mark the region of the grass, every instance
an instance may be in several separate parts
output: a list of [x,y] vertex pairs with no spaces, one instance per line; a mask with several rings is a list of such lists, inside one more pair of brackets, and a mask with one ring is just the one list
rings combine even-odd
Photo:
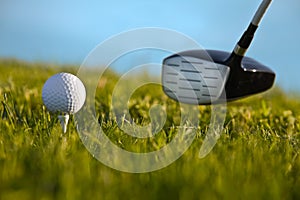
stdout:
[[[126,199],[300,199],[300,101],[296,98],[288,95],[276,88],[266,93],[228,104],[223,134],[211,153],[203,159],[199,159],[198,155],[210,118],[210,106],[195,106],[201,114],[196,138],[190,147],[181,158],[169,166],[158,171],[141,174],[135,174],[120,172],[110,168],[97,161],[84,147],[76,131],[72,117],[66,134],[62,134],[56,115],[49,113],[43,105],[41,98],[41,90],[44,82],[52,75],[61,71],[76,73],[77,67],[56,67],[10,60],[1,60],[0,66],[0,199]],[[107,72],[99,82],[96,99],[96,105],[97,115],[106,133],[115,144],[130,151],[145,152],[156,150],[169,143],[173,139],[178,120],[179,105],[167,98],[158,86],[151,85],[142,87],[133,94],[129,104],[131,114],[137,123],[144,124],[149,123],[148,109],[155,103],[161,103],[167,113],[167,121],[160,134],[151,139],[136,139],[125,134],[117,128],[116,122],[111,116],[109,108],[110,92],[119,76],[112,72]]]

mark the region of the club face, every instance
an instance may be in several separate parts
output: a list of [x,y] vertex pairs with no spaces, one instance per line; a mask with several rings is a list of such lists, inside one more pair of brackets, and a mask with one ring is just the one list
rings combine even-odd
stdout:
[[[230,53],[221,51],[209,50],[194,50],[190,51],[187,51],[167,57],[163,62],[162,79],[164,92],[173,99],[183,103],[203,105],[225,101],[231,101],[262,92],[267,90],[272,87],[275,79],[275,73],[267,67],[253,59],[248,57],[244,57],[241,63],[237,63],[238,66],[226,66],[225,64],[227,59],[230,55]],[[204,77],[216,77],[213,79],[208,79]],[[215,66],[212,68],[208,66]]]
[[163,89],[166,94],[173,99],[180,102],[190,104],[196,104],[198,105],[203,104],[203,105],[212,103],[219,100],[223,93],[225,86],[226,81],[229,75],[230,68],[224,65],[215,63],[205,57],[199,58],[194,57],[190,56],[174,55],[167,58],[163,61],[162,77]]

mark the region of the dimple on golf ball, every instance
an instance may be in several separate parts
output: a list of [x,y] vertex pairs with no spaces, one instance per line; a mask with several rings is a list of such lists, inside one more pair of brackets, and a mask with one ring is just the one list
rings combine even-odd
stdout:
[[67,73],[62,72],[54,75],[47,80],[44,85],[42,91],[42,98],[45,105],[50,112],[60,112],[69,114],[73,114],[79,111],[83,105],[85,101],[86,95],[86,91],[84,86],[81,80],[73,74]]

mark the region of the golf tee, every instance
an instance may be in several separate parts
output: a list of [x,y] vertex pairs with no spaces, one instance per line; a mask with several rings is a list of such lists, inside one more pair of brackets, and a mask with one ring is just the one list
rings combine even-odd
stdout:
[[66,133],[67,129],[68,122],[69,118],[69,114],[65,114],[63,115],[59,115],[58,118],[60,122],[63,132],[64,133]]

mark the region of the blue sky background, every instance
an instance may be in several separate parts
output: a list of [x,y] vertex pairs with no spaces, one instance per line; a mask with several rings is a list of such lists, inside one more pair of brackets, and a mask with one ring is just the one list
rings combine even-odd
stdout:
[[[29,0],[25,1],[9,0],[0,0],[0,58],[11,57],[31,61],[40,61],[64,64],[81,64],[90,51],[97,45],[113,35],[135,28],[148,27],[158,27],[176,30],[192,38],[205,48],[231,51],[244,30],[248,25],[261,0],[189,0],[185,1],[173,0],[155,0],[147,1],[130,0],[118,1],[114,0],[106,1],[78,1],[74,0],[62,1],[55,0],[47,1]],[[287,90],[300,90],[300,65],[298,59],[300,55],[300,0],[273,0],[271,5],[263,20],[247,55],[254,58],[271,67],[277,73],[276,84]]]

